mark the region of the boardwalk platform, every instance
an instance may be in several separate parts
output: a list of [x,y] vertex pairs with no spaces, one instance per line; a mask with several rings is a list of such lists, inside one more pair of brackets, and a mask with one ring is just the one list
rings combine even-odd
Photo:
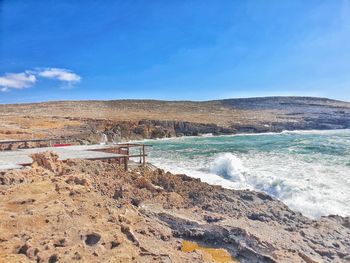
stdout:
[[[49,151],[55,153],[59,156],[59,160],[64,161],[70,159],[100,160],[116,160],[120,164],[124,164],[126,170],[130,157],[140,157],[140,163],[144,165],[145,163],[145,158],[144,145],[140,144],[118,144],[116,145],[77,145],[57,147],[49,147],[37,148],[21,149],[9,151],[0,151],[0,170],[4,170],[21,168],[24,166],[32,164],[33,160],[30,156],[36,153],[40,153]],[[140,154],[134,155],[130,155],[129,147],[140,147]]]

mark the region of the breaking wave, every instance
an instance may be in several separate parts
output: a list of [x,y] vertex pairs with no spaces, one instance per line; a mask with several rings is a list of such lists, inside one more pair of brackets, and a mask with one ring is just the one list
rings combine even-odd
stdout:
[[175,173],[183,173],[196,178],[200,178],[204,182],[221,186],[232,189],[248,189],[265,192],[281,200],[291,208],[313,218],[318,218],[324,215],[337,214],[343,216],[350,216],[350,207],[347,202],[350,198],[350,130],[341,130],[337,131],[315,131],[301,132],[297,131],[274,134],[264,134],[244,136],[196,137],[152,141],[153,146],[150,152],[150,161],[157,166]]
[[242,183],[242,184],[246,182],[244,174],[248,170],[243,166],[242,161],[237,157],[231,153],[222,153],[224,154],[219,154],[219,155],[212,163],[210,168],[210,172],[214,173],[226,179]]

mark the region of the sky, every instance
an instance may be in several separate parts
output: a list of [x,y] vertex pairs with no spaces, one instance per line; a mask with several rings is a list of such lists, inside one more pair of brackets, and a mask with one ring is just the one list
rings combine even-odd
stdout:
[[279,96],[317,96],[350,101],[350,0],[222,0],[218,1],[206,0],[128,0],[101,1],[95,0],[0,0],[0,103],[17,103],[62,100],[92,99],[96,100],[129,99],[203,100],[240,97]]

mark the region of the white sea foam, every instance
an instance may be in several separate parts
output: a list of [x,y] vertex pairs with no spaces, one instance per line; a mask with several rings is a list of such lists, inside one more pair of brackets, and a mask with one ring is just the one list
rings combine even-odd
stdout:
[[247,173],[247,170],[243,165],[240,159],[234,155],[230,153],[222,153],[224,154],[219,154],[217,158],[214,160],[210,166],[210,171],[226,179],[236,182],[240,183],[241,185],[245,185],[245,179],[244,174]]
[[348,134],[350,133],[350,129],[336,129],[332,130],[285,130],[280,133],[285,134],[308,134],[325,135],[338,134],[345,133],[343,134]]
[[213,133],[205,133],[207,134],[202,134],[199,136],[204,137],[213,137],[214,136]]
[[108,139],[106,134],[102,133],[101,138],[101,140],[100,145],[104,145],[108,144]]
[[183,173],[211,184],[219,184],[226,188],[243,189],[249,189],[263,191],[281,200],[291,208],[313,218],[318,218],[323,215],[336,214],[344,216],[350,216],[350,207],[347,202],[350,198],[350,139],[348,130],[339,130],[307,134],[299,133],[295,136],[290,136],[286,132],[282,135],[263,137],[237,137],[188,138],[174,139],[156,143],[151,151],[150,161],[162,168],[177,173]]
[[186,167],[185,163],[181,163],[177,166],[173,164],[167,163],[163,161],[159,162],[155,161],[153,161],[154,165],[161,168],[176,174],[185,174],[194,178],[202,179],[200,181],[205,182],[214,185],[220,185],[226,188],[231,189],[235,189],[240,186],[236,183],[229,180],[225,179],[218,175],[214,173],[199,171],[201,170],[196,170],[191,167]]
[[219,135],[215,135],[215,136],[211,133],[207,134],[203,134],[199,136],[188,136],[174,137],[160,138],[152,139],[134,140],[130,140],[126,142],[132,143],[149,142],[164,141],[183,140],[187,140],[193,138],[209,138],[232,137],[250,136],[254,137],[256,136],[277,135],[281,135],[286,134],[284,135],[293,134],[315,134],[322,135],[343,134],[350,135],[350,129],[338,129],[334,130],[284,130],[280,132],[273,132],[251,133],[243,133]]

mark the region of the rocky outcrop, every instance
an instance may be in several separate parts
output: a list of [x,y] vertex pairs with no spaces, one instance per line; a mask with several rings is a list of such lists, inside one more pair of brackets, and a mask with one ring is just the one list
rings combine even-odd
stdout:
[[209,259],[199,249],[192,252],[182,252],[182,240],[192,240],[204,247],[221,248],[227,251],[240,262],[348,262],[350,258],[350,237],[349,218],[337,216],[323,217],[319,220],[311,220],[298,213],[291,210],[284,204],[263,193],[245,190],[239,191],[224,189],[219,186],[212,186],[185,175],[174,175],[158,169],[152,171],[146,168],[125,172],[123,168],[109,162],[69,160],[63,163],[49,153],[36,155],[33,165],[20,171],[14,170],[0,173],[0,262],[215,262],[213,258]]
[[260,98],[228,99],[219,101],[223,106],[238,110],[252,110],[258,113],[261,112],[273,112],[274,117],[269,121],[263,120],[265,121],[260,122],[258,117],[256,122],[251,122],[250,127],[245,127],[247,124],[232,126],[239,131],[247,130],[253,132],[270,132],[287,130],[336,129],[343,129],[350,128],[350,104],[347,102],[333,100],[325,98],[299,97],[264,97]]
[[114,123],[110,126],[104,129],[88,135],[87,136],[93,139],[86,138],[89,142],[102,142],[104,134],[106,137],[108,142],[118,142],[130,140],[165,138],[187,136],[196,136],[206,134],[221,135],[225,135],[241,133],[253,133],[276,132],[280,132],[286,130],[315,130],[338,129],[343,129],[350,128],[350,112],[348,116],[342,117],[336,116],[311,118],[307,117],[297,122],[288,121],[280,122],[258,123],[249,125],[245,124],[234,124],[229,127],[224,127],[213,124],[197,123],[191,122],[177,121],[143,120],[135,122],[130,121],[126,121]]
[[322,98],[302,97],[267,97],[261,98],[230,99],[204,102],[178,101],[134,100],[98,101],[71,101],[30,104],[0,105],[0,139],[21,139],[40,138],[57,137],[72,138],[80,143],[93,142],[100,142],[105,139],[103,133],[107,136],[109,141],[118,141],[127,139],[160,138],[187,135],[195,135],[207,133],[220,134],[266,132],[276,132],[284,130],[335,129],[350,128],[350,103]]
[[[178,121],[143,120],[142,120],[138,121],[105,122],[105,125],[99,125],[98,129],[92,128],[91,132],[80,136],[82,140],[95,143],[100,142],[105,138],[109,142],[119,142],[129,140],[147,139],[166,138],[184,136],[194,136],[211,133],[215,135],[232,134],[237,132],[236,129],[232,128],[221,127],[215,124],[194,123],[190,122]],[[94,121],[90,120],[89,122],[91,126],[95,127]]]

